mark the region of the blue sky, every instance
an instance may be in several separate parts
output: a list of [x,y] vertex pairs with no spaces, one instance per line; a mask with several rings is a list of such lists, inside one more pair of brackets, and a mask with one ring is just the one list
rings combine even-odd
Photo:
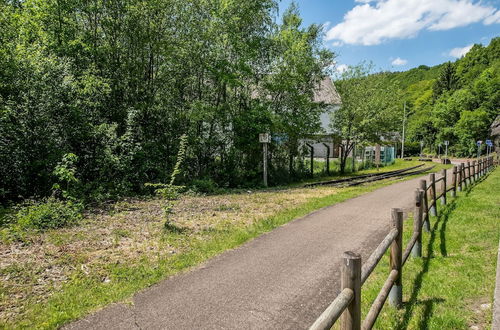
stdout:
[[[364,60],[372,61],[378,69],[396,71],[406,70],[423,64],[431,66],[455,59],[466,53],[472,44],[477,43],[487,45],[492,38],[500,35],[500,0],[340,0],[296,0],[305,26],[313,23],[326,24],[326,37],[324,41],[325,46],[337,53],[337,68],[341,69],[347,65],[354,65]],[[292,0],[281,0],[280,13],[289,6]]]

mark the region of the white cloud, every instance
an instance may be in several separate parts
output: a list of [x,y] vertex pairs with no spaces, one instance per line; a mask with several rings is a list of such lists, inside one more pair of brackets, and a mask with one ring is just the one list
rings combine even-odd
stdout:
[[392,61],[391,64],[394,66],[401,66],[406,65],[408,61],[404,59],[402,59],[399,57],[398,57]]
[[495,13],[484,20],[484,24],[487,25],[496,24],[500,23],[500,10],[497,10]]
[[347,71],[348,69],[348,65],[344,64],[339,64],[341,65],[336,66],[336,72],[340,74],[341,74]]
[[343,46],[343,42],[339,41],[336,41],[332,43],[332,46],[336,47],[340,47]]
[[326,40],[337,40],[349,44],[376,45],[390,39],[402,39],[415,37],[422,30],[446,30],[479,22],[486,24],[500,23],[500,13],[493,7],[484,5],[480,2],[469,0],[379,0],[375,1],[361,0],[355,0],[363,3],[356,6],[345,14],[343,21],[328,30],[326,36]]
[[472,44],[464,47],[453,48],[448,54],[448,55],[453,57],[460,58],[469,52],[473,46]]

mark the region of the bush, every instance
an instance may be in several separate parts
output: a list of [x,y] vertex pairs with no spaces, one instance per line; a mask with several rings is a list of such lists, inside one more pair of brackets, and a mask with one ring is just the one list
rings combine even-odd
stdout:
[[208,178],[204,179],[197,179],[192,181],[192,189],[197,192],[202,193],[215,193],[219,191],[219,187],[218,186],[212,179]]
[[15,216],[18,224],[20,228],[25,229],[30,228],[43,230],[63,227],[78,222],[82,217],[83,206],[81,203],[72,201],[61,201],[54,198],[49,198],[39,202],[33,202],[21,207]]

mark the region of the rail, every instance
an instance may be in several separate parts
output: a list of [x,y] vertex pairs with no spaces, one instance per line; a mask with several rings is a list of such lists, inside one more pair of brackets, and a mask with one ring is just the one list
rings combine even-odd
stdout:
[[425,165],[421,164],[415,166],[399,170],[390,171],[378,173],[368,174],[345,178],[343,179],[332,180],[306,184],[305,187],[311,187],[323,185],[333,185],[352,182],[362,179],[377,178],[401,174],[424,166]]
[[[413,215],[413,233],[403,252],[403,210],[395,208],[391,210],[391,226],[388,233],[362,266],[360,254],[349,251],[344,252],[341,273],[341,292],[311,326],[309,330],[323,330],[330,329],[340,318],[342,330],[361,329],[371,329],[388,298],[390,305],[400,308],[402,304],[402,283],[403,267],[410,256],[417,258],[422,257],[422,237],[423,231],[430,231],[429,214],[438,216],[437,199],[439,198],[442,206],[447,204],[447,193],[451,192],[451,197],[456,197],[456,193],[478,181],[494,168],[495,162],[491,156],[477,161],[463,163],[452,168],[451,187],[448,187],[447,170],[441,170],[441,175],[437,180],[434,172],[429,175],[429,183],[425,180],[420,180],[420,186],[415,191],[415,205]],[[390,249],[390,271],[387,278],[371,306],[365,319],[361,322],[361,290],[363,285],[372,273],[385,254]],[[437,186],[438,182],[440,187],[440,193],[437,195]]]

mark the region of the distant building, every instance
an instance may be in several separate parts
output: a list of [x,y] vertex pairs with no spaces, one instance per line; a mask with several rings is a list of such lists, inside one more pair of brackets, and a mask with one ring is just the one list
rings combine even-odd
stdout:
[[330,77],[325,77],[320,83],[314,94],[314,101],[318,103],[323,103],[327,105],[326,111],[321,114],[320,119],[322,128],[326,134],[334,134],[330,126],[330,117],[331,113],[339,108],[341,104],[341,100],[340,96],[337,91],[333,82]]
[[321,128],[323,132],[319,134],[311,134],[308,138],[300,140],[299,145],[303,148],[311,149],[309,146],[312,146],[314,150],[314,158],[327,158],[328,148],[330,158],[337,158],[339,154],[339,147],[338,140],[335,136],[335,134],[330,125],[331,119],[331,114],[336,110],[340,108],[341,103],[341,99],[331,78],[326,76],[320,83],[314,94],[314,101],[318,103],[323,103],[327,105],[325,111],[320,116]]
[[490,128],[491,131],[490,135],[492,139],[494,145],[493,150],[498,154],[496,155],[500,155],[500,115],[498,115],[495,120],[492,124]]

